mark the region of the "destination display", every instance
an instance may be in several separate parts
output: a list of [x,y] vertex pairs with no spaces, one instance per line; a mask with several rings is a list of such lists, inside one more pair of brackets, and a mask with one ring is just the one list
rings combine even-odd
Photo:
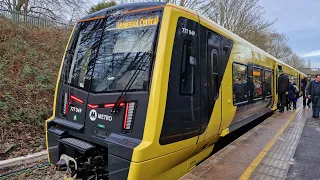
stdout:
[[129,21],[125,21],[119,22],[117,23],[116,27],[120,29],[126,28],[141,27],[146,26],[157,25],[159,22],[159,17],[157,16],[154,17],[142,18],[134,20]]

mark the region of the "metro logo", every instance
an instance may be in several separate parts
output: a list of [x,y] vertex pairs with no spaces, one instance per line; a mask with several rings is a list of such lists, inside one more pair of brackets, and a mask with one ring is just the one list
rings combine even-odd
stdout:
[[90,120],[95,121],[97,117],[97,113],[96,110],[92,109],[89,113],[89,116]]

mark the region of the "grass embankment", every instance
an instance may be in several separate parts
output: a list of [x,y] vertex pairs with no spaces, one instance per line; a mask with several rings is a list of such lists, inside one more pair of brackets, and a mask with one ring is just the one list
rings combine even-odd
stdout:
[[[70,31],[69,29],[40,28],[14,24],[0,17],[0,144],[15,143],[16,145],[10,156],[17,156],[27,154],[34,151],[38,151],[45,148],[44,144],[44,121],[51,115],[55,85],[58,71]],[[0,160],[5,158],[0,156]]]

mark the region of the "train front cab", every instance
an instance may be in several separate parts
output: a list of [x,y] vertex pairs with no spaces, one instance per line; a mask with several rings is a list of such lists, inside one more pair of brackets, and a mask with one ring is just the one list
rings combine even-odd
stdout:
[[[127,11],[116,11],[123,6],[114,7],[105,12],[103,16],[90,17],[79,21],[76,25],[67,47],[57,84],[53,113],[53,117],[46,121],[47,145],[49,161],[55,165],[62,157],[65,162],[70,162],[69,171],[79,177],[88,177],[98,173],[102,178],[116,179],[177,179],[194,167],[211,153],[213,144],[219,137],[222,109],[222,83],[224,76],[233,45],[233,41],[229,39],[220,32],[215,32],[209,29],[209,23],[200,20],[196,12],[169,4],[159,4],[147,6],[143,3]],[[132,86],[126,88],[134,74],[138,74]],[[230,88],[224,91],[232,99],[232,92]],[[231,122],[233,114],[228,115]],[[139,23],[145,23],[141,28]]]
[[221,92],[222,81],[232,48],[233,41],[218,33],[210,30],[210,23],[200,20],[195,12],[179,7],[171,5],[167,5],[164,11],[163,20],[158,45],[157,56],[153,76],[153,83],[151,88],[145,129],[143,140],[140,145],[135,148],[129,174],[129,179],[138,179],[142,177],[146,179],[177,179],[190,170],[210,154],[213,148],[213,144],[219,137],[220,126],[221,122],[222,100],[222,90]]

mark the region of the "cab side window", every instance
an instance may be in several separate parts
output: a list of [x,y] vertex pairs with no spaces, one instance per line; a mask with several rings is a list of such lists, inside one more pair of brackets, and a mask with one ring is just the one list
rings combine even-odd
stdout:
[[181,69],[180,80],[180,93],[183,95],[192,95],[194,92],[194,64],[193,66],[195,60],[192,58],[193,52],[193,45],[192,41],[188,40],[185,40],[183,46]]

